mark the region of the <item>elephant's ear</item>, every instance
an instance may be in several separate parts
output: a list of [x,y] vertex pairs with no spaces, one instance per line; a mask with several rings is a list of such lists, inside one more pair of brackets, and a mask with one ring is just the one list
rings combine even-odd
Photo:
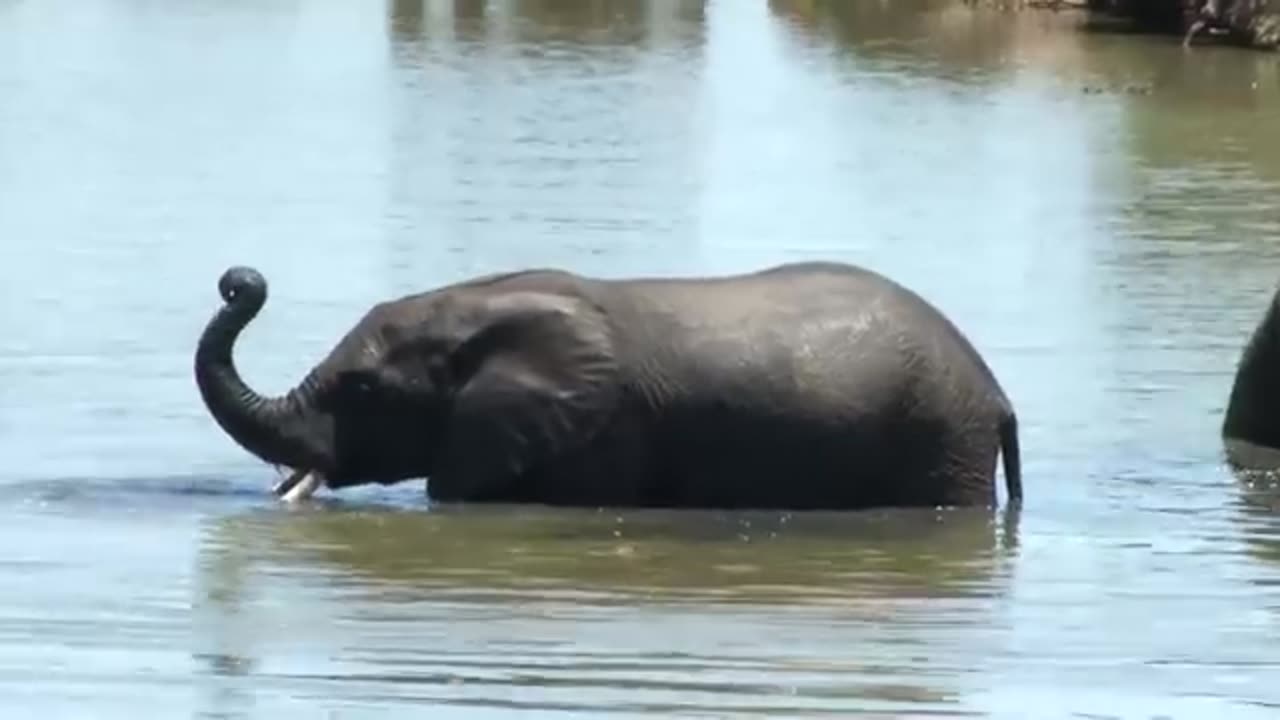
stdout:
[[601,310],[581,297],[547,292],[524,291],[486,297],[468,323],[470,329],[453,356],[453,372],[457,386],[443,446],[430,481],[430,495],[442,500],[463,500],[503,491],[507,484],[538,463],[586,444],[611,419],[619,398],[618,370],[609,326]]

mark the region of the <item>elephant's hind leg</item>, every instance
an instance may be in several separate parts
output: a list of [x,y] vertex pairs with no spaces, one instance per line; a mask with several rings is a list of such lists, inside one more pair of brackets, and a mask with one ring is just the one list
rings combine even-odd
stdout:
[[900,505],[917,506],[995,506],[995,474],[999,447],[998,433],[993,429],[989,432],[966,431],[945,423],[927,425],[908,435],[913,439],[904,443],[899,449],[901,475],[894,480]]

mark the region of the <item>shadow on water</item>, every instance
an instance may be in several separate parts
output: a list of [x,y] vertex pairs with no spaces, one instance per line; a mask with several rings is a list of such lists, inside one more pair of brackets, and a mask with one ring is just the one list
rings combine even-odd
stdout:
[[918,597],[998,593],[1016,555],[1018,510],[889,511],[869,513],[720,513],[697,511],[584,511],[543,508],[436,508],[426,511],[387,512],[344,508],[283,513],[274,511],[253,512],[217,519],[206,537],[206,550],[211,554],[248,553],[250,558],[302,568],[323,564],[343,578],[364,578],[371,592],[403,592],[416,597],[489,598],[509,592],[514,600],[529,591],[560,593],[582,601],[648,601],[709,600],[736,603],[838,603],[857,597],[892,595]]

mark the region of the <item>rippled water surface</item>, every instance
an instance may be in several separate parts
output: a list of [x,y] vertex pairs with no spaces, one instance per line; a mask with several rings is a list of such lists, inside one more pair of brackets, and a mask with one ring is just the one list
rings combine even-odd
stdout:
[[[1235,478],[1221,462],[1218,430],[1235,360],[1280,276],[1280,74],[1275,55],[1206,47],[1183,53],[1174,39],[1082,31],[1073,13],[975,11],[958,2],[606,1],[149,3],[139,0],[0,1],[0,648],[0,699],[12,717],[382,717],[409,710],[447,718],[509,716],[722,716],[1276,717],[1280,704],[1280,489]],[[202,408],[189,370],[196,337],[218,303],[214,282],[228,264],[254,264],[271,280],[271,300],[238,349],[244,375],[267,392],[287,389],[376,301],[491,270],[550,264],[599,275],[728,273],[806,257],[862,262],[908,283],[951,314],[987,356],[1020,411],[1027,503],[1022,512],[724,513],[430,507],[419,483],[353,492],[289,510],[268,496],[273,473],[228,441]]]

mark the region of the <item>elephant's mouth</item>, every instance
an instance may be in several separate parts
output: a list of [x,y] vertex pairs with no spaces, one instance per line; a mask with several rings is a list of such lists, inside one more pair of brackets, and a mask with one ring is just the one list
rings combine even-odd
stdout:
[[273,487],[273,493],[287,503],[294,503],[309,499],[318,489],[328,485],[326,476],[319,471],[303,467],[294,470]]

